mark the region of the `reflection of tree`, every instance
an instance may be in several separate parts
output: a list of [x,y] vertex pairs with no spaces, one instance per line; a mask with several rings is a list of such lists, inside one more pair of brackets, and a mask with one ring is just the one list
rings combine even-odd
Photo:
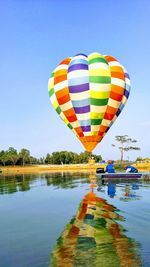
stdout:
[[30,185],[34,179],[33,177],[22,175],[17,175],[15,176],[2,176],[0,179],[0,194],[9,194],[14,193],[18,191],[25,191],[30,190]]
[[46,174],[45,176],[47,184],[48,185],[52,185],[57,187],[58,188],[72,188],[77,187],[78,180],[80,179],[81,181],[81,183],[86,183],[89,181],[86,179],[81,180],[83,179],[81,178],[87,178],[87,174],[83,174],[85,173],[79,175],[79,173],[75,173],[72,175],[69,173],[54,173],[52,174]]
[[124,220],[120,215],[116,213],[116,208],[108,203],[103,199],[96,196],[95,192],[88,192],[85,196],[81,202],[76,215],[70,222],[66,227],[64,231],[57,241],[57,242],[52,254],[52,266],[62,267],[83,266],[101,266],[105,267],[109,266],[123,266],[125,267],[130,266],[134,267],[141,266],[139,258],[136,251],[137,245],[134,240],[130,239],[124,234],[124,230],[121,225],[119,225],[115,220]]
[[73,188],[78,186],[77,180],[78,182],[80,178],[80,183],[88,183],[87,179],[81,179],[83,178],[87,178],[86,174],[77,174],[72,175],[69,173],[48,173],[46,174],[26,174],[10,176],[1,176],[0,179],[0,194],[9,194],[14,193],[18,191],[26,191],[31,189],[37,180],[41,179],[48,185],[56,186],[58,190],[58,188]]

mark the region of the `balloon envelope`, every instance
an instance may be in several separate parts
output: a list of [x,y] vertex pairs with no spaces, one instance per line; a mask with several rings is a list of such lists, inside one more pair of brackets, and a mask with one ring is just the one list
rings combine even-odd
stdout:
[[129,96],[130,88],[130,79],[128,73],[120,63],[116,59],[111,56],[105,56],[97,53],[93,53],[88,56],[84,54],[79,54],[71,58],[71,57],[64,59],[56,68],[49,79],[48,88],[50,99],[54,108],[61,118],[79,139],[87,151],[91,152],[102,139],[113,123],[119,115],[124,107]]

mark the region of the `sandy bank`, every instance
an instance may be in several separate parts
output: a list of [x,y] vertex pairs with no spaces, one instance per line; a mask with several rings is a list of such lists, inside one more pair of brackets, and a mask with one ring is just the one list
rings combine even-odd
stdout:
[[5,167],[1,167],[0,170],[1,170],[1,174],[7,175],[16,174],[34,173],[51,172],[59,172],[63,171],[80,172],[95,172],[96,170],[96,168],[100,167],[105,168],[105,165],[95,164],[74,164],[70,165],[41,165],[23,166]]
[[[104,168],[107,166],[104,164],[71,164],[69,165],[42,165],[22,166],[16,166],[12,167],[8,166],[4,167],[0,167],[1,172],[0,174],[2,175],[24,174],[28,173],[30,174],[34,173],[55,172],[67,171],[68,172],[95,172],[97,168]],[[150,172],[150,163],[137,163],[139,164],[133,164],[138,168],[139,172]]]

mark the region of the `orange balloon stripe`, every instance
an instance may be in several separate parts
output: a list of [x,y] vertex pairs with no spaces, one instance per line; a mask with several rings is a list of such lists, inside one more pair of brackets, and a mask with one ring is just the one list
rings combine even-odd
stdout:
[[82,139],[82,141],[87,142],[99,142],[100,138],[100,136],[84,136]]
[[[110,94],[110,98],[117,101],[121,101],[123,96],[123,94],[121,95],[111,91]],[[106,112],[108,112],[107,109]]]
[[103,125],[101,125],[99,130],[99,134],[100,136],[102,132],[103,133],[106,131],[108,127]]
[[55,93],[58,99],[66,95],[69,95],[68,88],[67,87],[63,89],[58,91],[58,92]]
[[[101,136],[102,139],[104,135],[104,132],[100,131],[99,131],[98,135]],[[108,128],[108,127],[107,126],[107,128]]]
[[66,110],[63,112],[66,117],[74,115],[74,113],[75,113],[73,108]]
[[74,129],[77,134],[79,138],[84,136],[83,132],[81,127],[78,127],[74,128]]
[[120,71],[114,71],[116,72],[112,71],[111,72],[111,76],[115,78],[118,78],[124,80],[124,73]]
[[107,107],[107,112],[110,114],[116,114],[117,110],[118,109],[110,106]]
[[67,79],[67,73],[66,75],[62,75],[58,76],[56,75],[54,79],[54,83],[55,85],[63,81],[66,81]]
[[57,97],[58,102],[61,106],[62,105],[68,102],[70,99],[69,95],[66,95],[60,98]]
[[106,112],[104,116],[104,119],[108,120],[112,120],[114,116],[114,114],[110,114]]
[[105,60],[106,58],[107,62],[116,61],[118,62],[114,57],[110,56],[105,56]]
[[111,66],[111,71],[114,72],[122,72],[122,67],[120,66]]
[[78,127],[74,128],[75,130],[78,134],[83,133],[81,127]]
[[64,69],[60,69],[62,70],[56,70],[55,73],[56,76],[66,75],[66,70]]
[[122,95],[124,94],[124,88],[116,85],[114,85],[112,83],[111,87],[111,91],[119,94]]
[[65,59],[58,64],[59,65],[66,64],[64,65],[69,65],[69,64],[71,60],[71,58],[67,58]]
[[73,122],[76,121],[76,115],[75,114],[71,116],[68,116],[67,118],[69,122]]

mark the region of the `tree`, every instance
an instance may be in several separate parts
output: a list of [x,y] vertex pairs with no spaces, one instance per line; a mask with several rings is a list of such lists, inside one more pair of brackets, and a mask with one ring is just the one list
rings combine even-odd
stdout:
[[136,161],[138,161],[142,162],[143,160],[143,158],[141,157],[137,157]]
[[10,160],[13,164],[14,165],[15,165],[18,159],[18,155],[17,150],[12,147],[9,147],[8,151],[7,152],[7,157],[9,162]]
[[[121,135],[119,136],[115,136],[116,141],[119,143],[119,146],[117,146],[119,149],[121,154],[121,161],[123,161],[124,152],[127,152],[131,150],[140,150],[140,148],[135,146],[133,146],[131,145],[137,142],[137,140],[131,138],[127,135]],[[117,147],[115,146],[117,145],[112,144],[113,147]]]
[[39,161],[36,157],[30,156],[30,164],[38,164],[39,162]]
[[102,160],[102,156],[100,155],[96,155],[94,154],[93,156],[95,160],[95,162],[98,162]]
[[81,152],[79,155],[79,163],[87,163],[89,159],[90,157],[91,159],[91,153],[90,152],[84,151],[85,152]]
[[7,151],[2,150],[1,152],[0,150],[0,161],[5,167],[5,165],[8,160],[8,156]]
[[29,163],[30,161],[30,151],[24,148],[20,150],[22,151],[19,152],[19,157],[22,161],[22,164],[24,167],[25,163]]

